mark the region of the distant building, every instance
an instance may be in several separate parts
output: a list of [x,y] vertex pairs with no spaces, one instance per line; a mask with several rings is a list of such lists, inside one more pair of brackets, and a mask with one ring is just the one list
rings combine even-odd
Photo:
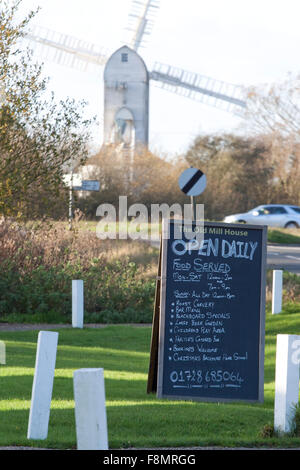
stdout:
[[[129,191],[134,172],[134,154],[138,149],[143,150],[148,148],[149,132],[149,75],[143,59],[131,48],[123,46],[112,54],[106,64],[104,71],[104,129],[102,150],[112,152],[114,159],[118,159],[120,166],[124,166],[124,176]],[[99,179],[99,168],[92,159],[77,170],[81,179]],[[87,193],[77,192],[82,197],[86,197]],[[70,174],[65,176],[70,179]]]
[[104,144],[117,144],[129,151],[134,151],[139,145],[148,148],[149,126],[149,75],[145,64],[141,57],[133,50],[126,46],[123,46],[112,54],[106,64],[104,74]]

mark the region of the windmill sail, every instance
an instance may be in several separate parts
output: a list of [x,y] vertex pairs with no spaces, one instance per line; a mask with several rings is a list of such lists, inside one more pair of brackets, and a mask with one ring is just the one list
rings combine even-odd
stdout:
[[[242,115],[246,107],[246,102],[243,92],[242,87],[217,80],[193,72],[156,62],[149,76],[157,85],[167,90],[193,100],[236,114]],[[86,71],[88,64],[103,66],[111,54],[104,48],[72,36],[52,31],[46,28],[36,26],[27,34],[27,39],[35,42],[38,53],[46,59],[54,61],[59,64]],[[131,10],[129,14],[129,24],[127,28],[132,34],[130,40],[126,42],[128,46],[137,51],[140,47],[144,47],[146,38],[151,33],[154,23],[155,16],[159,8],[159,0],[132,0]]]
[[246,108],[246,102],[243,93],[242,87],[236,85],[213,79],[209,77],[161,63],[156,62],[149,77],[159,83],[159,86],[167,90],[191,99],[199,101],[225,110],[231,112],[241,114],[242,108]]
[[89,63],[101,66],[105,64],[110,54],[105,48],[75,37],[54,31],[44,27],[36,26],[31,28],[26,37],[29,41],[34,41],[37,54],[48,60],[54,61],[59,64],[82,70],[86,70]]
[[[152,70],[149,74],[151,79],[155,81],[160,87],[172,92],[186,97],[224,110],[230,112],[241,114],[243,108],[246,109],[246,101],[243,95],[243,89],[239,86],[214,79],[200,74],[157,62],[155,62]],[[91,63],[97,66],[103,66],[110,55],[106,49],[96,45],[71,36],[55,32],[43,27],[34,27],[27,36],[29,40],[34,41],[42,47],[38,51],[44,58],[69,67],[85,70],[88,64]]]
[[156,15],[159,8],[159,0],[133,0],[130,13],[128,18],[129,24],[126,29],[131,32],[133,32],[133,34],[129,41],[125,41],[127,45],[136,51],[138,51],[141,47],[145,47],[146,41],[146,37],[150,35],[153,28]]

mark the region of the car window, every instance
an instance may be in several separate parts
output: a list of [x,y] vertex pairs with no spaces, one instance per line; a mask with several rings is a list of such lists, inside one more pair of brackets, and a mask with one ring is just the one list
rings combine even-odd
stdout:
[[286,214],[287,212],[285,208],[280,206],[279,207],[269,206],[264,207],[264,208],[266,212],[265,213],[273,215],[280,214]]
[[264,208],[261,208],[257,210],[258,214],[261,215],[268,214],[268,210],[267,212]]
[[291,207],[293,206],[289,207],[295,212],[298,214],[300,214],[300,207]]

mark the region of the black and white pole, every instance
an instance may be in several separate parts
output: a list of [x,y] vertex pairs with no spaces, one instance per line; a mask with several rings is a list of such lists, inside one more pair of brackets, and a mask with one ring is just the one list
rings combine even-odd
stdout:
[[195,206],[194,197],[202,193],[206,187],[206,177],[204,173],[199,169],[191,167],[182,172],[180,176],[178,181],[181,191],[191,198],[192,217],[195,221],[196,218],[196,213]]

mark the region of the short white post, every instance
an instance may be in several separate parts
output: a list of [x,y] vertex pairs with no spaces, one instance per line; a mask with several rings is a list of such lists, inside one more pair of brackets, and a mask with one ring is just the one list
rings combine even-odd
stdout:
[[75,410],[76,431],[77,439],[77,450],[108,450],[107,424],[105,398],[104,374],[102,368],[97,369],[79,369],[74,372],[74,378],[73,382],[74,386]]
[[48,434],[48,428],[53,385],[58,337],[58,333],[56,332],[40,331],[38,337],[35,370],[32,391],[31,405],[29,418],[27,438],[30,439],[46,439]]
[[282,308],[282,292],[283,278],[283,274],[282,270],[274,270],[273,273],[273,277],[272,298],[272,314],[277,314],[281,312]]
[[72,326],[75,328],[83,328],[84,306],[84,295],[83,280],[72,280]]
[[275,385],[274,423],[274,430],[279,433],[287,433],[293,431],[293,421],[295,414],[295,407],[298,403],[299,395],[299,373],[300,351],[300,336],[296,335],[280,334],[277,335],[276,358]]
[[5,365],[6,363],[6,346],[4,341],[0,341],[0,364]]

